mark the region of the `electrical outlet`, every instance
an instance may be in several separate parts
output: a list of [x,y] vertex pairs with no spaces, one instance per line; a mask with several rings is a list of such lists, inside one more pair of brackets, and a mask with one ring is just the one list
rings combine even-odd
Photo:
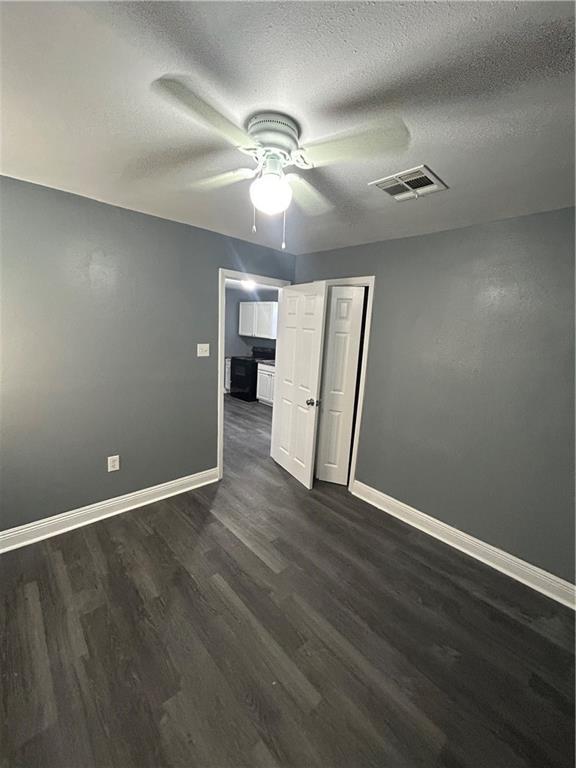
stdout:
[[210,356],[210,345],[207,343],[199,343],[201,344],[197,344],[197,357],[206,357]]
[[119,455],[114,455],[116,456],[111,456],[107,457],[107,471],[109,472],[118,471],[120,468],[120,459]]

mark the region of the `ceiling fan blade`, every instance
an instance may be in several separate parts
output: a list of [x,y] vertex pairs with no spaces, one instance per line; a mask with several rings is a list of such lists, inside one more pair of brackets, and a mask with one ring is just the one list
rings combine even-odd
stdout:
[[292,189],[294,199],[298,206],[307,214],[311,216],[318,216],[326,213],[333,209],[334,205],[328,199],[303,177],[295,173],[291,173],[286,176]]
[[253,179],[257,172],[257,169],[243,168],[225,172],[209,177],[192,181],[187,185],[191,188],[195,189],[212,190],[221,188],[244,180]]
[[183,78],[164,76],[153,82],[152,87],[157,93],[184,108],[193,119],[213,129],[231,144],[236,147],[253,147],[256,143],[249,135],[193,92]]
[[389,151],[400,150],[408,146],[410,138],[409,132],[404,122],[399,117],[378,123],[357,132],[338,135],[333,138],[318,142],[304,147],[305,156],[317,167],[333,164],[358,160],[381,155]]

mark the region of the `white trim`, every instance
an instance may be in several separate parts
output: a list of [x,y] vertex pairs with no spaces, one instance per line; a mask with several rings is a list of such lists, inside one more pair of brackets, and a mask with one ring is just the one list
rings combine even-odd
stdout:
[[336,286],[358,286],[368,288],[368,299],[365,324],[358,394],[354,423],[354,431],[348,488],[351,493],[356,479],[356,473],[358,450],[360,436],[366,379],[366,375],[373,309],[373,305],[375,281],[375,276],[364,276],[325,280],[327,287]]
[[226,297],[225,292],[227,279],[246,280],[251,280],[260,285],[265,285],[274,288],[281,288],[291,284],[290,281],[238,271],[219,268],[218,333],[218,428],[217,463],[218,479],[222,478],[223,472],[224,424],[224,383],[225,361],[225,305]]
[[459,550],[574,610],[576,606],[576,587],[568,582],[550,573],[515,556],[497,548],[419,511],[357,480],[350,487],[351,493],[364,501]]
[[216,467],[195,474],[79,508],[0,532],[0,553],[21,547],[51,537],[114,515],[164,499],[218,481],[218,471]]

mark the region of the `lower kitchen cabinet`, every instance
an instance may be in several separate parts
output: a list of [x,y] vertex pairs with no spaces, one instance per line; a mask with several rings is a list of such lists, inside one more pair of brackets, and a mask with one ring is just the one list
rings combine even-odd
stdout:
[[257,398],[259,401],[269,405],[273,405],[274,395],[275,370],[273,366],[258,364],[257,387]]

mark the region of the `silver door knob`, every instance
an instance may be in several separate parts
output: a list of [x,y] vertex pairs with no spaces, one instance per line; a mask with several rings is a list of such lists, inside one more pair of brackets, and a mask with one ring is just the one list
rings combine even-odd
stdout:
[[306,400],[306,405],[311,406],[315,404],[315,402],[314,398],[310,398]]

